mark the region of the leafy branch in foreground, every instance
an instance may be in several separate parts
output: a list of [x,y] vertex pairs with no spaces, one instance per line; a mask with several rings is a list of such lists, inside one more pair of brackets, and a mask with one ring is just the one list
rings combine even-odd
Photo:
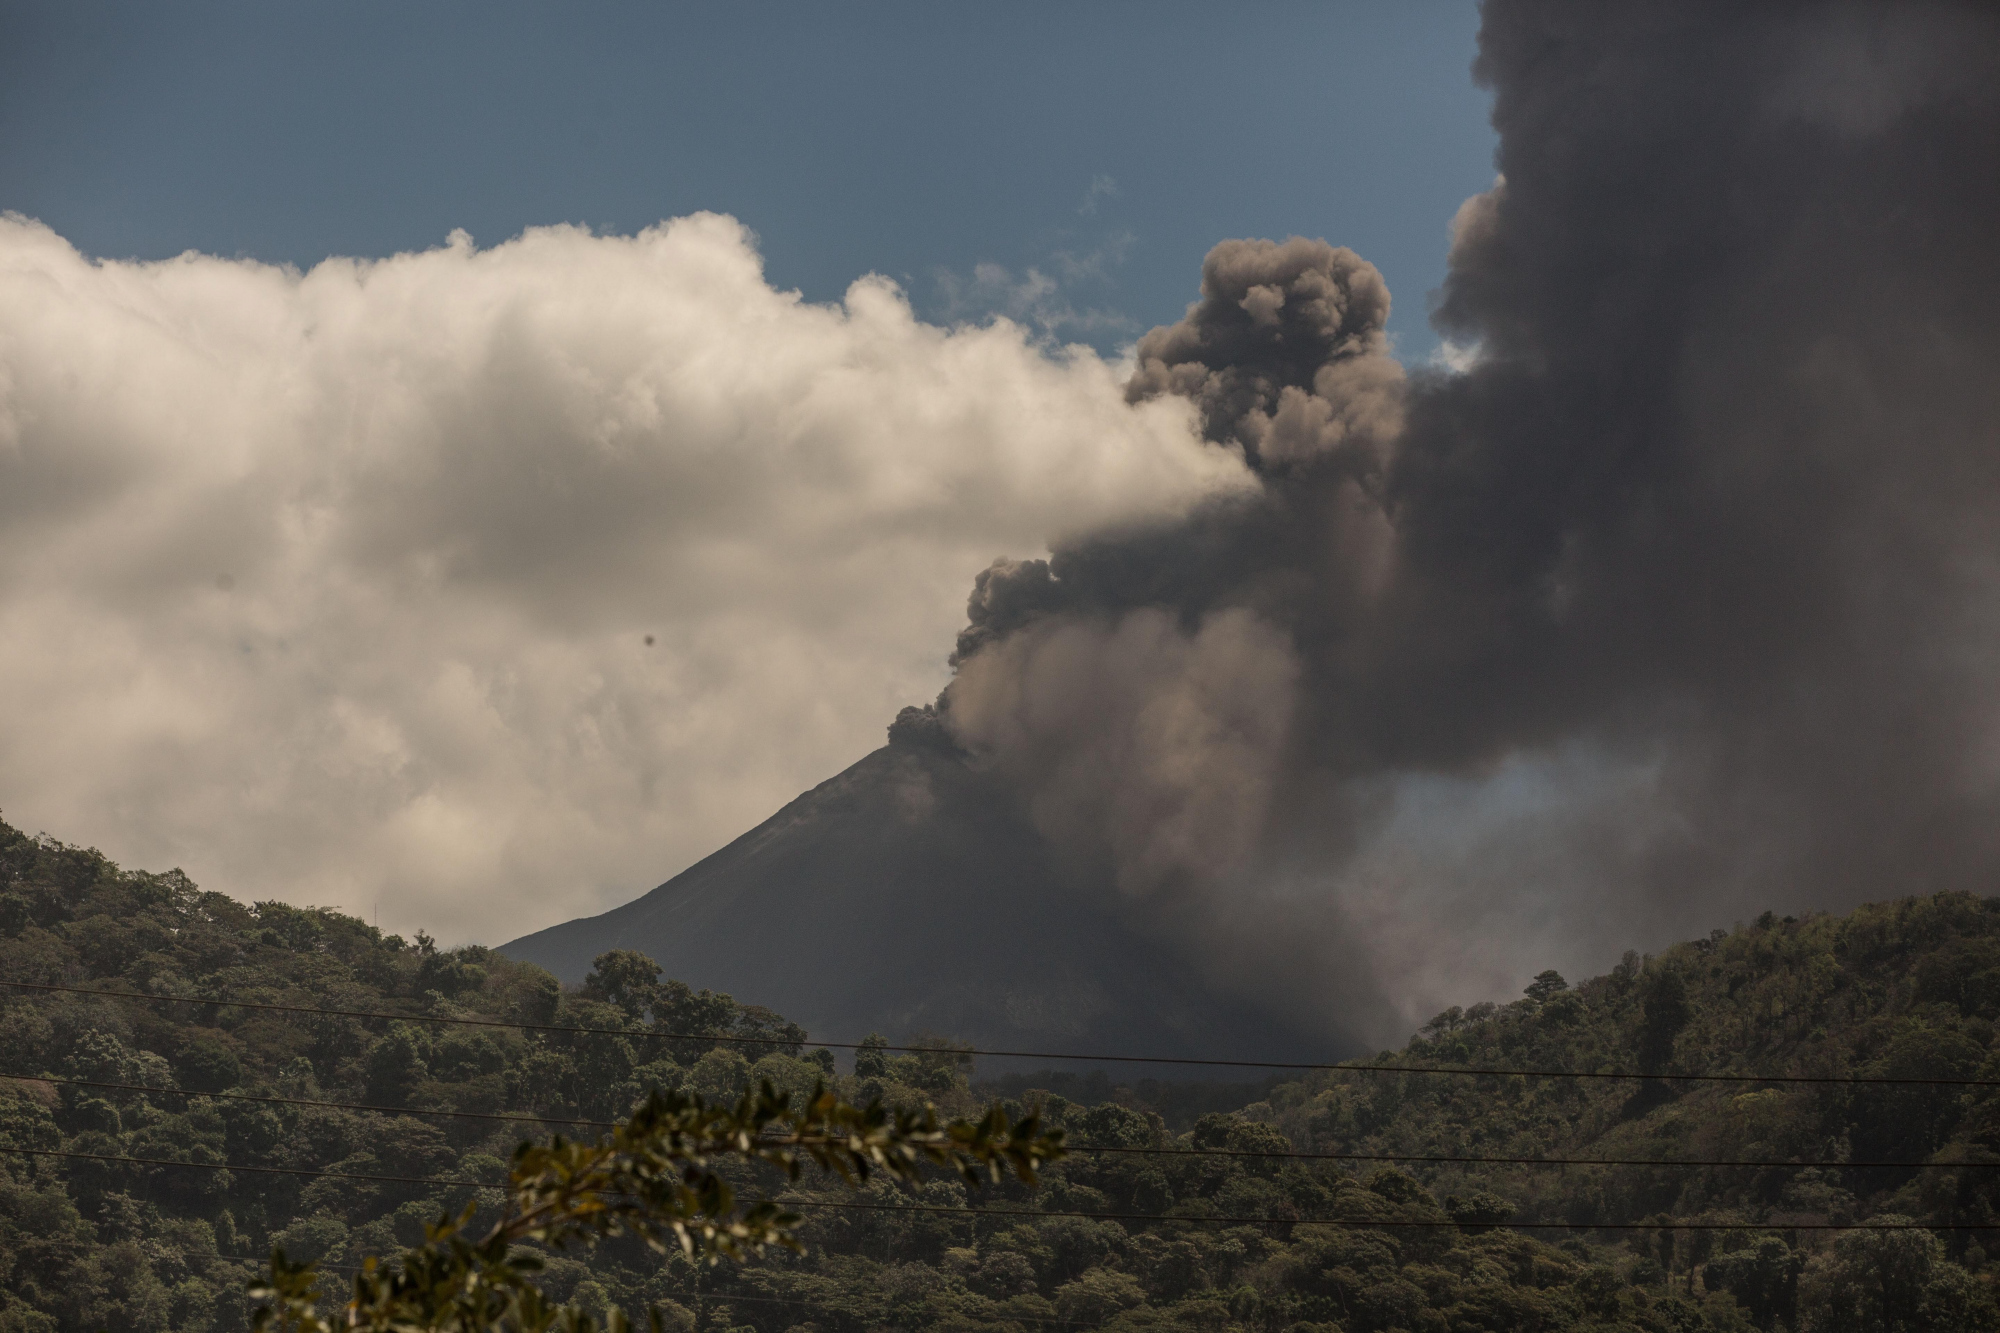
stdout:
[[[664,1254],[676,1246],[691,1257],[742,1259],[774,1245],[797,1250],[797,1216],[768,1201],[741,1206],[717,1164],[761,1161],[796,1179],[807,1161],[853,1185],[878,1172],[912,1182],[926,1165],[954,1170],[972,1185],[1010,1175],[1033,1186],[1040,1165],[1062,1158],[1062,1130],[1044,1130],[1035,1114],[1011,1124],[997,1103],[980,1120],[939,1124],[933,1108],[921,1113],[845,1103],[820,1084],[800,1108],[766,1082],[731,1106],[684,1094],[655,1092],[608,1135],[594,1142],[522,1143],[515,1152],[507,1200],[499,1220],[478,1240],[466,1236],[477,1206],[428,1228],[426,1244],[405,1252],[393,1268],[370,1255],[357,1275],[342,1325],[385,1333],[585,1330],[597,1327],[589,1313],[548,1304],[531,1280],[542,1265],[534,1251],[515,1248],[524,1241],[558,1250],[621,1235],[635,1235]],[[333,1325],[320,1311],[320,1277],[315,1263],[289,1261],[280,1248],[251,1290],[258,1333],[332,1333]],[[608,1333],[624,1333],[629,1321],[615,1308],[606,1313]]]

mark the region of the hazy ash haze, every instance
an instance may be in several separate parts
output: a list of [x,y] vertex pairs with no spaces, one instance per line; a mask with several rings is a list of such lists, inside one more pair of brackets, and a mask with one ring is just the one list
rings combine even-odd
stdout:
[[0,801],[10,817],[248,897],[337,904],[390,926],[491,943],[616,903],[705,854],[877,746],[891,717],[935,737],[1019,806],[1082,896],[1202,962],[1232,995],[1382,1044],[1432,1012],[1745,917],[1943,888],[2000,888],[2000,17],[1978,4],[1704,6],[1490,2],[1474,74],[1492,92],[1498,180],[1458,210],[1433,318],[1447,354],[1414,367],[1397,360],[1389,282],[1341,236],[1214,239],[1186,314],[1112,355],[1055,341],[1033,319],[927,323],[895,282],[865,275],[831,305],[771,285],[744,222],[704,212],[621,237],[565,227],[299,271],[239,258],[97,261],[27,216],[0,222],[0,698]]

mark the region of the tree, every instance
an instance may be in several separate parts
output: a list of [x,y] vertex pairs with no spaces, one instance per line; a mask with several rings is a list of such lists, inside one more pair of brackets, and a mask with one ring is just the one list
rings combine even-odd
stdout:
[[1798,1285],[1799,1327],[1803,1333],[1981,1333],[2000,1327],[1992,1301],[1959,1266],[1949,1263],[1937,1238],[1905,1217],[1883,1213],[1869,1229],[1847,1233],[1807,1265]]
[[368,1095],[378,1103],[393,1105],[406,1100],[428,1073],[424,1057],[428,1034],[408,1023],[395,1022],[387,1033],[370,1047],[366,1060]]
[[1488,1191],[1478,1190],[1463,1198],[1456,1195],[1447,1195],[1443,1202],[1446,1213],[1461,1227],[1474,1234],[1504,1225],[1511,1219],[1515,1211],[1513,1204]]
[[886,1053],[887,1040],[878,1033],[871,1032],[860,1042],[855,1059],[855,1073],[858,1078],[885,1078],[889,1071],[889,1062]]
[[1551,969],[1539,973],[1524,990],[1524,995],[1538,1003],[1542,1003],[1559,993],[1567,990],[1567,982],[1558,971]]
[[[1061,1130],[1044,1131],[1036,1114],[1012,1123],[996,1103],[982,1119],[939,1125],[934,1113],[890,1112],[877,1103],[857,1108],[820,1087],[799,1108],[767,1082],[731,1107],[694,1096],[656,1091],[608,1136],[593,1143],[523,1143],[515,1153],[506,1207],[480,1238],[467,1238],[477,1205],[428,1228],[425,1244],[404,1252],[393,1269],[370,1255],[354,1281],[344,1326],[379,1331],[457,1333],[594,1329],[596,1319],[580,1305],[552,1306],[530,1280],[543,1263],[523,1242],[558,1250],[633,1235],[665,1254],[675,1246],[692,1257],[737,1259],[776,1246],[797,1250],[797,1216],[768,1201],[741,1206],[722,1169],[731,1162],[764,1163],[795,1179],[807,1161],[853,1185],[875,1172],[912,1182],[926,1165],[953,1169],[971,1184],[1011,1176],[1032,1187],[1040,1166],[1063,1156]],[[258,1333],[332,1333],[334,1325],[319,1312],[319,1276],[315,1263],[292,1261],[278,1248],[251,1297],[263,1303],[252,1321]],[[607,1333],[624,1333],[630,1321],[614,1307],[604,1317]],[[656,1309],[649,1320],[657,1331],[664,1325]]]
[[653,1006],[659,986],[660,968],[650,957],[632,950],[612,950],[598,956],[583,984],[583,993],[587,998],[603,1000],[617,1006],[633,1021],[640,1021]]
[[1905,1021],[1877,1057],[1863,1066],[1860,1072],[1874,1078],[1939,1080],[1934,1084],[1864,1087],[1855,1095],[1851,1138],[1856,1156],[1880,1159],[1923,1160],[1944,1143],[1964,1110],[1963,1089],[1949,1085],[1949,1080],[1974,1077],[1987,1056],[1984,1045],[1952,1027]]
[[241,1081],[242,1073],[240,1059],[224,1038],[213,1032],[198,1030],[182,1049],[173,1064],[182,1086],[201,1091],[217,1091],[233,1087]]
[[1685,981],[1680,972],[1667,967],[1659,972],[1644,998],[1639,1047],[1640,1068],[1650,1071],[1663,1071],[1671,1063],[1675,1041],[1693,1016]]
[[1764,1236],[1750,1247],[1725,1253],[1708,1262],[1702,1269],[1704,1283],[1710,1290],[1727,1290],[1760,1329],[1770,1330],[1782,1323],[1789,1327],[1794,1321],[1798,1280],[1806,1259],[1777,1236]]

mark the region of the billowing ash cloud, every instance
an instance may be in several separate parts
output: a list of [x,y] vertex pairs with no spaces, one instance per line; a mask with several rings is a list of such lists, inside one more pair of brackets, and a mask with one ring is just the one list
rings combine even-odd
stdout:
[[0,806],[8,819],[155,869],[180,864],[211,889],[380,912],[384,928],[493,942],[605,906],[695,860],[880,743],[879,718],[940,685],[966,582],[999,551],[1040,549],[1063,534],[1170,515],[1251,480],[1238,458],[1203,445],[1178,399],[1132,408],[1122,400],[1123,370],[1086,351],[1049,349],[1007,322],[945,330],[919,322],[891,283],[865,278],[836,306],[811,305],[766,283],[750,236],[734,220],[705,214],[623,238],[550,227],[483,251],[466,240],[377,262],[332,259],[305,273],[190,254],[164,263],[91,262],[37,223],[0,219]]
[[1240,444],[1251,460],[1276,468],[1347,450],[1362,475],[1378,470],[1372,447],[1395,433],[1399,423],[1401,367],[1389,356],[1385,327],[1390,308],[1389,290],[1376,270],[1349,250],[1297,238],[1287,242],[1243,241],[1219,244],[1203,264],[1202,298],[1180,323],[1147,334],[1136,347],[1138,366],[1126,394],[1135,404],[1173,392],[1196,402],[1207,438]]
[[2000,16],[1976,5],[1702,7],[1491,0],[1475,72],[1494,89],[1502,180],[1455,219],[1450,277],[1435,310],[1464,367],[1401,378],[1383,340],[1388,295],[1375,271],[1349,252],[1311,241],[1223,243],[1210,254],[1188,317],[1141,340],[1128,400],[1188,400],[1209,440],[1245,455],[1261,484],[1172,519],[1065,540],[1048,561],[1000,562],[978,578],[941,715],[962,744],[1017,785],[1047,835],[1247,989],[1382,1039],[1441,1004],[1502,992],[1538,966],[1600,966],[1619,951],[1753,915],[1942,888],[2000,890],[2000,102]]

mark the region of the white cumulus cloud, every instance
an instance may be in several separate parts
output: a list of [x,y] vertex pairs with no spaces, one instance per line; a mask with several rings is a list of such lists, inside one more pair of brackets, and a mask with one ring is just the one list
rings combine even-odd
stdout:
[[864,277],[839,305],[814,305],[766,283],[752,237],[732,218],[699,214],[623,238],[549,227],[482,251],[461,234],[439,249],[377,261],[330,259],[307,272],[191,254],[160,263],[96,262],[32,220],[0,219],[0,698],[0,806],[10,821],[240,895],[379,910],[383,927],[493,942],[628,898],[691,862],[875,746],[897,708],[935,694],[973,575],[998,555],[1029,554],[1070,533],[1180,512],[1203,496],[1251,484],[1237,457],[1202,443],[1181,400],[1126,406],[1121,368],[1084,349],[1051,349],[1011,322],[945,329],[918,322],[893,283]]

